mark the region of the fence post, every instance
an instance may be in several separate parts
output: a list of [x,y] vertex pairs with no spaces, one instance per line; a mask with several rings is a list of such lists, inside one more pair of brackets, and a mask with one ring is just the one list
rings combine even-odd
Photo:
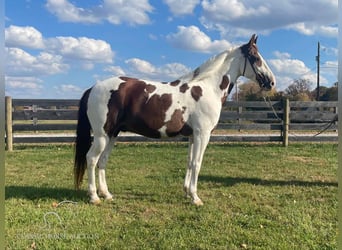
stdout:
[[13,142],[12,123],[12,98],[8,96],[6,96],[5,99],[5,116],[6,122],[5,126],[6,138],[6,150],[11,151],[13,150]]
[[289,127],[289,123],[290,119],[289,118],[290,110],[289,99],[287,98],[286,97],[283,101],[283,146],[287,147],[288,145],[288,139]]

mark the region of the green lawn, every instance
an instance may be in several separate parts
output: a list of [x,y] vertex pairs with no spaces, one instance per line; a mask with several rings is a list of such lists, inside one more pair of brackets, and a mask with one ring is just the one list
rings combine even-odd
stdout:
[[15,151],[6,153],[6,198],[5,202],[6,214],[6,249],[12,249],[273,249],[337,249],[337,144],[300,144],[292,143],[287,149],[278,144],[210,144],[207,149],[199,179],[199,194],[204,203],[204,207],[195,207],[184,197],[182,189],[187,153],[187,143],[149,143],[129,144],[119,143],[111,155],[107,170],[107,182],[115,197],[114,202],[104,202],[98,206],[89,205],[86,193],[86,178],[82,191],[76,192],[73,188],[73,147],[69,145],[29,146],[16,146]]

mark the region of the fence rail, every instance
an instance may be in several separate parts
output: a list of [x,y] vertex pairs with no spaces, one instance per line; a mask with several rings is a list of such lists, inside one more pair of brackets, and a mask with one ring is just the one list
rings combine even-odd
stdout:
[[[289,141],[337,141],[337,102],[290,102],[286,99],[282,101],[272,102],[235,102],[227,101],[222,110],[219,123],[215,132],[211,139],[213,141],[276,141],[283,142],[284,146],[287,146]],[[13,99],[10,97],[6,97],[6,148],[11,151],[14,143],[40,143],[73,142],[75,138],[76,123],[78,108],[78,100],[23,99]],[[118,141],[148,141],[155,140],[136,135],[128,134],[124,134],[123,136],[119,136]],[[183,141],[187,139],[182,137],[178,137],[171,140]],[[312,136],[316,133],[323,130],[325,133],[318,136]]]

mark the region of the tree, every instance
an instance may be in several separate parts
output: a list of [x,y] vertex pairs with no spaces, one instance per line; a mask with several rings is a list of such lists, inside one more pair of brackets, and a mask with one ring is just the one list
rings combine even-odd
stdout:
[[327,88],[326,89],[324,93],[320,96],[320,101],[337,101],[338,99],[338,88],[336,83],[333,87]]
[[312,85],[312,83],[307,79],[296,79],[285,91],[285,96],[291,100],[298,101],[307,101],[312,100],[311,92],[310,89],[310,85]]
[[249,82],[244,83],[239,86],[238,97],[237,99],[237,94],[235,93],[232,98],[233,100],[248,101],[259,101],[263,100],[263,96],[267,95],[267,96],[271,97],[275,95],[276,94],[276,90],[274,89],[271,91],[266,93],[261,90],[259,84],[256,83],[252,81],[247,81]]

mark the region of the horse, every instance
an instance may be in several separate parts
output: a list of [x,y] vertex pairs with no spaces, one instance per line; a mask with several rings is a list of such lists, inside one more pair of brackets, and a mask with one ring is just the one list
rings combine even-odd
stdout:
[[[224,51],[210,59],[193,71],[171,82],[161,82],[145,80],[124,76],[114,77],[98,82],[90,88],[86,90],[80,100],[79,107],[75,146],[74,173],[75,188],[79,190],[86,168],[88,176],[88,192],[91,204],[99,204],[101,201],[100,197],[106,200],[113,200],[113,195],[108,191],[105,172],[106,164],[117,137],[121,131],[128,131],[152,138],[158,138],[173,137],[179,135],[189,137],[188,158],[184,183],[184,189],[186,196],[190,198],[193,204],[199,206],[204,205],[197,193],[197,183],[203,157],[212,132],[218,123],[222,107],[235,82],[240,75],[257,82],[262,90],[272,90],[275,86],[275,77],[258,50],[256,43],[258,38],[254,33],[247,44]],[[98,191],[95,182],[96,175],[95,170],[98,166]],[[91,137],[91,131],[93,135],[93,141]]]

